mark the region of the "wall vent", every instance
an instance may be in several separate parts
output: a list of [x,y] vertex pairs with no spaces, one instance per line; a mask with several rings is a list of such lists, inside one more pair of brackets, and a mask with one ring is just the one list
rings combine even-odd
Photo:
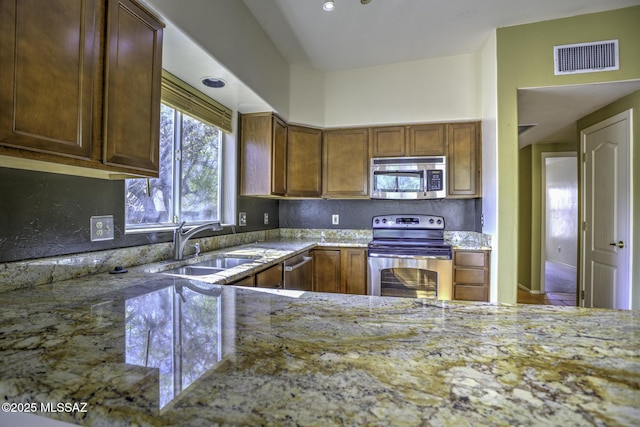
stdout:
[[555,75],[573,74],[617,70],[619,69],[619,53],[618,40],[603,41],[577,44],[554,46],[554,55]]

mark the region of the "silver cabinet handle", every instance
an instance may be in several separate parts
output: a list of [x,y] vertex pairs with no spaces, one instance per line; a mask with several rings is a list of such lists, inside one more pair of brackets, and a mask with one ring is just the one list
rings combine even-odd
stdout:
[[312,257],[303,257],[304,260],[301,262],[292,266],[286,266],[284,270],[288,272],[293,271],[301,267],[306,264],[312,260]]
[[617,246],[619,248],[623,248],[625,247],[625,243],[622,241],[618,241],[620,242],[615,242],[608,244],[611,246]]

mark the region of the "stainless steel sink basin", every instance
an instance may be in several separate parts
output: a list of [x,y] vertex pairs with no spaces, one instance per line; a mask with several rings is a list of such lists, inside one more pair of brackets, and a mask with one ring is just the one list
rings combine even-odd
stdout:
[[187,265],[189,266],[184,266],[165,271],[162,273],[167,274],[183,275],[192,276],[201,276],[214,274],[224,270],[223,268],[201,267],[194,265]]
[[248,258],[225,257],[215,258],[210,260],[204,261],[190,265],[193,267],[209,267],[221,269],[225,269],[234,267],[240,265],[253,262],[255,260]]
[[164,274],[169,274],[193,276],[201,276],[213,274],[244,264],[253,262],[254,258],[226,257],[217,257],[212,259],[163,271]]

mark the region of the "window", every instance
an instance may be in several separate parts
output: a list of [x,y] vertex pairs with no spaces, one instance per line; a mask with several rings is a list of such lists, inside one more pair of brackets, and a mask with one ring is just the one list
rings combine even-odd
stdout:
[[[224,187],[235,189],[235,150],[230,143],[225,145],[225,132],[211,122],[218,122],[230,129],[230,110],[228,121],[219,121],[216,116],[207,115],[210,100],[204,100],[204,95],[199,93],[196,99],[192,93],[196,91],[167,73],[163,73],[163,99],[161,107],[160,134],[160,178],[127,180],[125,186],[125,219],[127,232],[172,228],[183,222],[190,224],[214,220],[232,222],[235,217],[235,199],[225,200],[224,194],[234,194]],[[186,87],[191,89],[180,98],[181,93]],[[174,85],[175,80],[179,82],[180,86]],[[195,107],[194,100],[199,104]],[[173,80],[167,80],[169,75]]]

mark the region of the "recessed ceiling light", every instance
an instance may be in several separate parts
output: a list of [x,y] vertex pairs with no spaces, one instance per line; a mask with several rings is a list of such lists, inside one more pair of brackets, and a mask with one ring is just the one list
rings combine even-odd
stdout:
[[335,4],[333,0],[328,0],[323,2],[323,9],[326,11],[333,11],[335,8]]
[[221,88],[225,86],[226,82],[223,80],[219,78],[211,77],[206,77],[201,80],[202,84],[208,87],[215,88]]

